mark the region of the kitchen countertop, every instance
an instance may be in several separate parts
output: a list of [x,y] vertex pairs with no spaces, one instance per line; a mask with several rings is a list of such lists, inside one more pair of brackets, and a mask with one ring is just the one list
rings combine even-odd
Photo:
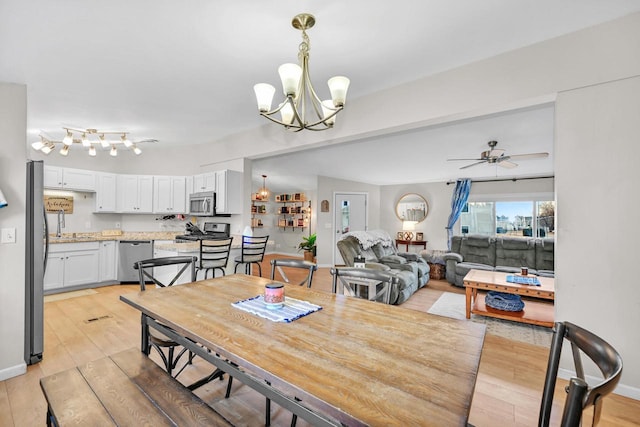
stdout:
[[50,244],[63,243],[94,242],[95,241],[112,241],[135,240],[169,240],[173,241],[177,235],[183,234],[183,232],[177,232],[123,232],[119,235],[113,235],[111,234],[105,235],[101,232],[73,233],[62,233],[62,237],[57,237],[51,234],[49,240]]
[[[170,251],[174,251],[180,253],[184,253],[199,252],[199,248],[200,246],[199,241],[180,241],[178,242],[166,242],[155,244],[154,247],[156,249]],[[231,249],[241,249],[242,236],[238,235],[232,235],[233,239]]]

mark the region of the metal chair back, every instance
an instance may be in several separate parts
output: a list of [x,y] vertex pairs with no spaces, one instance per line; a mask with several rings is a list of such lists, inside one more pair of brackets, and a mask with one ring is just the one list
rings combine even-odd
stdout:
[[271,260],[271,280],[275,280],[276,269],[285,283],[290,283],[289,279],[283,269],[300,269],[309,271],[307,275],[298,285],[302,286],[306,283],[308,288],[311,288],[314,273],[317,269],[317,264],[308,261],[296,259],[275,259]]
[[[134,269],[138,270],[141,290],[144,291],[147,279],[160,287],[173,286],[186,270],[190,268],[190,282],[196,281],[196,265],[197,257],[193,256],[173,256],[167,257],[155,258],[139,261],[134,264]],[[177,269],[175,274],[167,267],[176,265]],[[168,274],[167,278],[162,281],[159,278],[160,274]]]
[[379,270],[364,268],[344,267],[346,268],[331,268],[332,280],[332,291],[335,293],[342,293],[350,296],[363,297],[362,287],[367,287],[367,298],[370,300],[380,301],[388,304],[389,302],[392,286],[397,286],[398,279],[393,275],[387,272]]
[[263,260],[269,236],[266,236],[257,237],[251,236],[242,236],[242,240],[241,255],[234,259],[235,264],[234,271],[235,273],[239,265],[245,264],[245,273],[250,274],[250,264],[257,264],[260,275],[262,277],[261,267],[261,263]]
[[[569,322],[556,322],[549,357],[538,424],[541,427],[549,426],[554,393],[563,343],[567,339],[571,344],[572,354],[577,377],[572,377],[566,390],[568,394],[565,401],[561,423],[562,427],[577,427],[581,425],[583,410],[589,406],[594,406],[593,411],[592,426],[597,425],[601,412],[603,398],[614,390],[621,377],[623,363],[620,355],[613,347],[601,338],[590,332]],[[591,386],[586,382],[582,361],[582,355],[586,355],[601,371],[603,378],[597,385]]]
[[211,239],[206,239],[200,240],[198,268],[196,270],[205,270],[204,279],[206,279],[209,271],[212,271],[212,277],[215,277],[216,270],[220,270],[223,277],[225,274],[225,269],[228,262],[230,252],[233,239],[231,236],[230,238],[210,240]]

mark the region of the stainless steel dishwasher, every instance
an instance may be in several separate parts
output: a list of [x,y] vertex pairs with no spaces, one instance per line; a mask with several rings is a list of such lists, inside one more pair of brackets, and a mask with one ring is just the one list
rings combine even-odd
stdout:
[[124,240],[119,242],[119,254],[118,281],[121,283],[139,283],[139,278],[138,271],[134,269],[134,263],[143,260],[153,258],[153,248],[152,241],[148,240],[138,241],[130,241]]

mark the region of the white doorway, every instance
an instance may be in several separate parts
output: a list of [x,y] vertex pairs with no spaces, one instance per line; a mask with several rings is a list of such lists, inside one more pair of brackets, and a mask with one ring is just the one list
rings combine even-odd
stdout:
[[368,224],[368,214],[367,207],[368,193],[348,192],[336,192],[334,195],[334,218],[333,229],[334,243],[333,241],[334,250],[333,265],[343,265],[344,262],[337,248],[336,244],[342,235],[350,231],[366,231]]

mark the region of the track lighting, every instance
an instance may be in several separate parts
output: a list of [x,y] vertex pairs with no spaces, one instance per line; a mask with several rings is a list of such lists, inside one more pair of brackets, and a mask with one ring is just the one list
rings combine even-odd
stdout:
[[63,139],[62,143],[67,146],[70,146],[73,142],[73,137],[71,132],[67,128],[66,132],[66,136]]
[[[100,131],[96,129],[77,129],[64,127],[65,135],[62,141],[56,141],[49,139],[43,135],[39,135],[40,140],[32,143],[31,145],[33,149],[48,154],[56,148],[56,143],[62,146],[58,153],[64,156],[68,155],[71,147],[75,144],[80,145],[87,151],[89,156],[96,157],[98,147],[105,151],[109,148],[111,156],[117,156],[117,144],[122,145],[135,153],[135,155],[140,155],[142,151],[136,144],[147,142],[158,142],[154,139],[145,139],[134,142],[129,139],[128,132],[118,131]],[[111,140],[107,139],[107,135],[120,135],[120,139]],[[78,135],[79,139],[74,139],[74,134]],[[93,139],[90,138],[94,134]]]

